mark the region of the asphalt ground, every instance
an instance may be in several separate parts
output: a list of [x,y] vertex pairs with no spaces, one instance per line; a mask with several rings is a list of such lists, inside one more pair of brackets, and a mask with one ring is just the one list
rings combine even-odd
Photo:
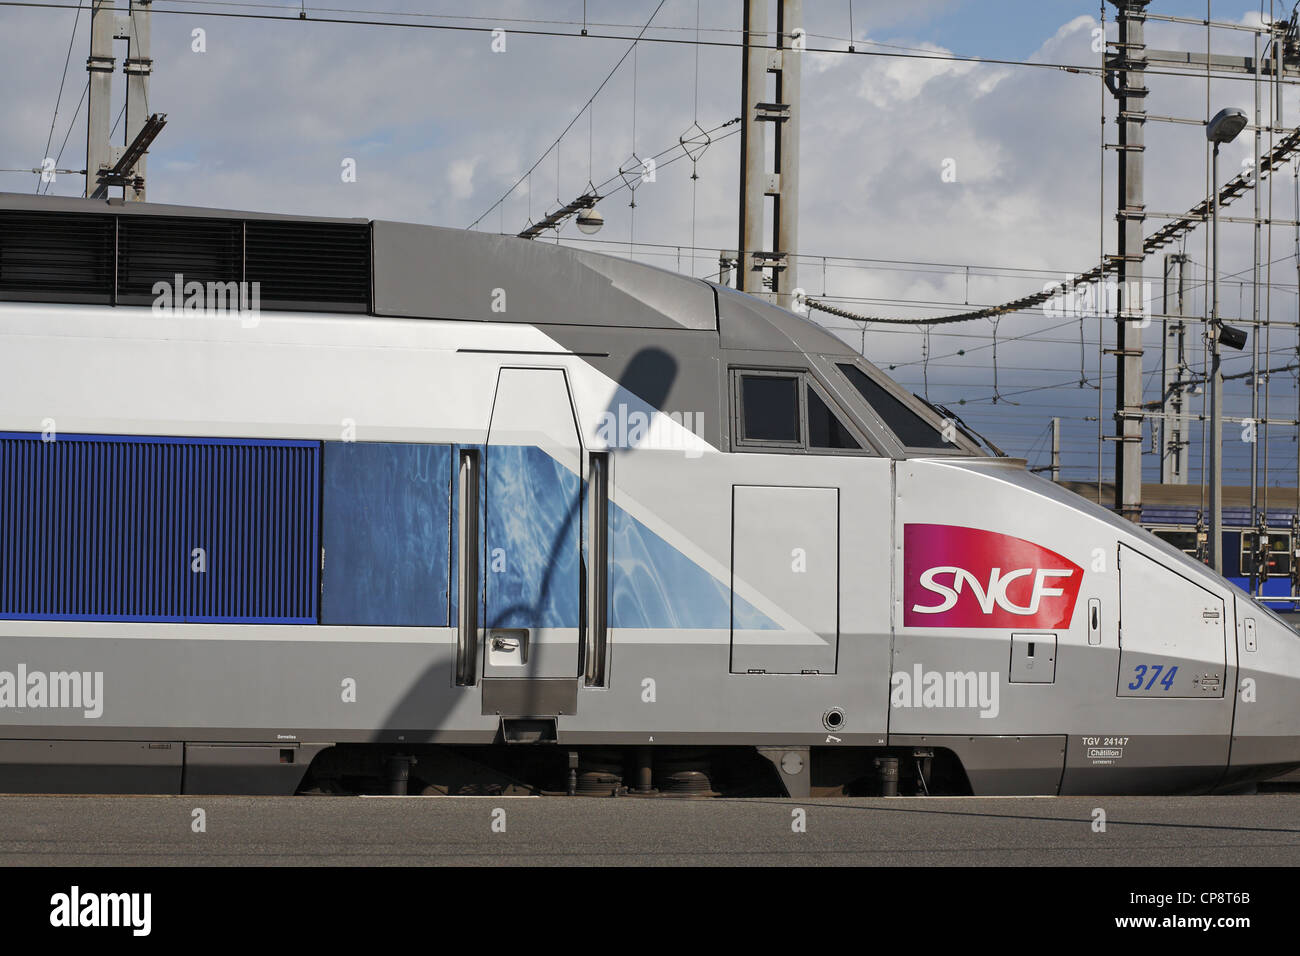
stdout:
[[104,797],[0,796],[0,863],[7,866],[253,866],[266,865],[673,866],[692,865],[787,866],[1285,866],[1300,866],[1300,792],[1198,797],[791,799],[332,797]]

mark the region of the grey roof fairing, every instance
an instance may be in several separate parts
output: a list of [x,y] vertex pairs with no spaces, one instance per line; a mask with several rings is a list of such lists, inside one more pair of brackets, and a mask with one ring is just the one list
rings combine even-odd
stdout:
[[[383,221],[274,214],[152,203],[126,203],[116,200],[0,193],[0,210],[221,219],[240,219],[372,225],[373,314],[382,316],[657,329],[717,331],[716,296],[705,282],[652,266],[542,242],[452,228]],[[494,311],[495,289],[505,290],[505,311]]]
[[748,294],[709,282],[716,292],[721,344],[723,348],[738,350],[789,352],[811,354],[857,356],[858,352],[842,340],[814,322]]
[[369,222],[366,218],[327,217],[268,213],[143,202],[123,202],[120,198],[94,199],[60,196],[40,196],[0,191],[0,210],[79,213],[84,214],[143,215],[225,219],[234,218],[260,220],[362,224]]
[[537,241],[464,230],[382,221],[373,223],[374,265],[374,312],[378,315],[610,327],[717,330],[714,294],[704,282],[654,267]]

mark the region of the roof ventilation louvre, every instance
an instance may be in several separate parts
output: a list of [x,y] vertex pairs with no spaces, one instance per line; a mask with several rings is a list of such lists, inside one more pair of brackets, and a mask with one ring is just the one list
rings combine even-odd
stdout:
[[22,301],[52,301],[78,303],[108,304],[112,302],[114,269],[114,217],[97,215],[39,213],[13,210],[0,212],[0,298]]
[[[179,274],[184,284],[196,281],[204,284],[238,282],[241,277],[241,221],[234,220],[141,216],[124,216],[119,219],[118,247],[117,303],[129,305],[149,305],[156,299],[154,284],[161,281],[173,286]],[[174,289],[172,294],[183,297],[185,289]]]
[[[0,210],[0,300],[79,304],[151,306],[158,297],[155,287],[163,281],[178,303],[197,282],[207,296],[217,283],[221,301],[243,301],[246,294],[263,309],[363,313],[371,310],[372,251],[370,222],[327,222],[212,215],[172,215],[136,208],[107,214],[19,208]],[[258,284],[232,300],[233,283]],[[179,275],[184,287],[173,290]]]
[[321,223],[266,220],[247,220],[246,225],[245,256],[245,279],[260,283],[260,302],[264,308],[286,308],[310,310],[367,312],[370,306],[371,252],[369,223]]

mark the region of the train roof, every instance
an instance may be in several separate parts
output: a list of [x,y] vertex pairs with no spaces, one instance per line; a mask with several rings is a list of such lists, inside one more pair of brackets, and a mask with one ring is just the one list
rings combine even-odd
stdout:
[[657,267],[541,241],[457,229],[390,221],[289,215],[105,199],[0,193],[0,299],[148,305],[156,279],[171,280],[177,271],[199,281],[259,281],[263,308],[371,313],[380,316],[622,328],[719,332],[725,348],[856,355],[850,346],[815,323],[752,296]]

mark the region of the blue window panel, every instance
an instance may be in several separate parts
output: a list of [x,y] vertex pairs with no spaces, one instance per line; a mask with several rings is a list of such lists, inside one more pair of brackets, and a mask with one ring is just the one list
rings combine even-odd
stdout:
[[325,444],[322,536],[324,559],[321,623],[338,625],[447,626],[450,555],[450,500],[452,451],[449,445],[345,442]]
[[[1262,582],[1257,579],[1257,585],[1260,589],[1262,597],[1258,599],[1267,607],[1274,610],[1290,612],[1295,610],[1295,606],[1290,602],[1269,601],[1263,599],[1269,597],[1286,597],[1291,595],[1291,581],[1288,575],[1268,578]],[[1227,576],[1228,580],[1248,596],[1250,583],[1249,578],[1244,576]]]
[[[1262,582],[1261,590],[1264,596],[1286,597],[1292,593],[1290,576],[1272,577]],[[1296,606],[1289,602],[1266,602],[1264,605],[1274,610],[1294,611]]]
[[14,619],[250,623],[315,623],[317,610],[319,444],[315,442],[62,434],[50,442],[30,433],[0,433],[0,617]]
[[[1142,510],[1142,524],[1147,525],[1163,525],[1168,524],[1194,526],[1201,511],[1197,506],[1157,506],[1145,505]],[[1241,527],[1248,528],[1252,525],[1249,508],[1229,507],[1223,509],[1223,526],[1228,527]],[[1267,515],[1267,522],[1270,527],[1284,529],[1290,527],[1294,511],[1270,509]]]
[[486,472],[486,551],[482,573],[485,579],[486,627],[553,628],[578,628],[581,583],[579,545],[581,527],[579,477],[537,446],[488,446]]
[[[624,510],[610,502],[609,622],[611,627],[729,629],[734,625],[731,589]],[[744,629],[779,629],[778,625],[737,595],[735,601],[735,626]]]
[[1221,536],[1223,556],[1223,575],[1228,578],[1241,574],[1241,533],[1236,531],[1224,531]]

